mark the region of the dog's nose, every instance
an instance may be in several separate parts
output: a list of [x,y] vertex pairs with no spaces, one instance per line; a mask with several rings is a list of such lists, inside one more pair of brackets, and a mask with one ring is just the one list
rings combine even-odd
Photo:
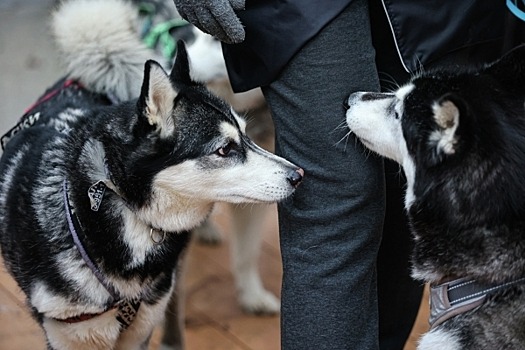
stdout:
[[372,92],[368,92],[363,94],[362,93],[361,100],[364,101],[372,101],[390,98],[394,96],[393,95],[392,93],[384,93]]
[[299,169],[293,170],[288,173],[288,177],[287,178],[290,183],[293,187],[297,187],[300,183],[302,180],[304,176],[304,170],[300,168]]
[[350,106],[349,105],[348,98],[346,98],[343,103],[343,105],[346,111],[347,110],[348,110]]

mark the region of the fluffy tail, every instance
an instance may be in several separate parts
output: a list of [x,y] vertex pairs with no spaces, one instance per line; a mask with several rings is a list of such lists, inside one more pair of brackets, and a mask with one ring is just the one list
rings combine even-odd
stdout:
[[137,97],[140,93],[145,61],[154,57],[154,53],[141,42],[137,32],[137,9],[129,2],[122,0],[69,0],[62,3],[53,14],[51,25],[53,34],[59,50],[66,64],[70,77],[78,80],[88,88],[94,91],[111,95],[122,101]]

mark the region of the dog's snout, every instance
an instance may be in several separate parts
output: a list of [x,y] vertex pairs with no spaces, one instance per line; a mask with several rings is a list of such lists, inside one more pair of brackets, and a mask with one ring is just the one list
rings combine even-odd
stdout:
[[367,92],[369,93],[365,93],[361,96],[361,100],[364,101],[369,101],[385,99],[393,96],[392,95],[391,93],[385,93],[371,92]]
[[290,171],[288,174],[287,178],[290,183],[293,187],[297,187],[300,183],[302,180],[304,176],[304,170],[300,168],[298,168],[298,169]]

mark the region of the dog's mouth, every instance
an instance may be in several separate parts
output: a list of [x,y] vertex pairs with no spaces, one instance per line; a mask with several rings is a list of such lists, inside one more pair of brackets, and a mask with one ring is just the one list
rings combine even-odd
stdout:
[[232,197],[233,198],[237,198],[238,199],[238,203],[244,203],[265,204],[272,204],[280,201],[285,199],[289,196],[287,195],[283,195],[279,196],[279,198],[275,197],[271,199],[264,199],[243,195],[232,195],[229,200],[230,202]]
[[373,149],[374,145],[374,143],[367,139],[362,137],[358,136],[358,138],[362,144],[368,148],[369,148]]

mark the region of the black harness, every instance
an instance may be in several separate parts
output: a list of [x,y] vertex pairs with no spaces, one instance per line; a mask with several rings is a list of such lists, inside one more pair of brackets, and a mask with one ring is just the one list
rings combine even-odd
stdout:
[[429,321],[431,329],[436,327],[447,320],[453,317],[471,310],[473,310],[482,305],[488,296],[502,290],[525,282],[525,278],[522,278],[504,283],[498,284],[487,284],[466,278],[462,278],[430,287],[430,314]]

